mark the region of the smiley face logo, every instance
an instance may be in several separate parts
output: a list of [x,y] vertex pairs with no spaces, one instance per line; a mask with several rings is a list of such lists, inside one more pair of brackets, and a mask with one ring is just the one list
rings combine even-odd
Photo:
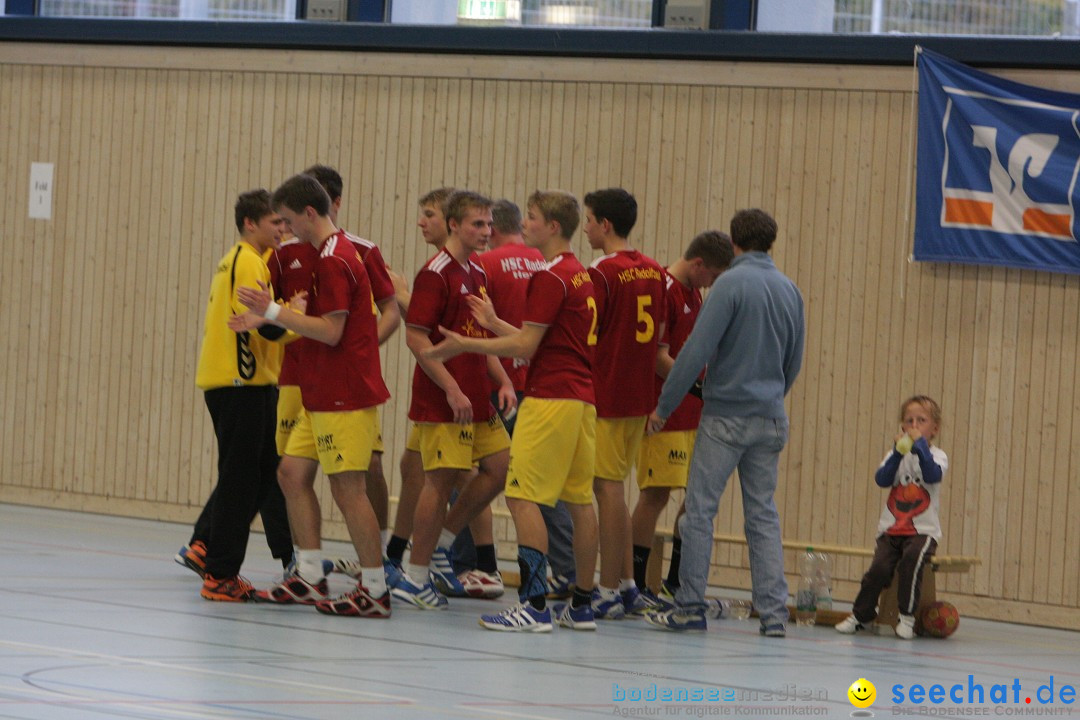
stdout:
[[876,698],[876,688],[872,683],[864,678],[860,678],[851,685],[848,690],[848,698],[852,705],[857,708],[867,708],[871,706]]

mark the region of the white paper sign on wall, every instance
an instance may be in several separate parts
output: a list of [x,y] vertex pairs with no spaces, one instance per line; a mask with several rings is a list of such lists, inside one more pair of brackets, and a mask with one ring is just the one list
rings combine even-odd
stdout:
[[31,163],[30,182],[29,207],[29,218],[34,219],[51,220],[52,210],[53,182],[54,163]]

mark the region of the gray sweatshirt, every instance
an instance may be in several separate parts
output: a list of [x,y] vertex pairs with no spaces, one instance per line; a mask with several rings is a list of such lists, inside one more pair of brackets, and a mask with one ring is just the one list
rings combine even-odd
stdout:
[[707,369],[703,393],[704,415],[779,418],[785,416],[783,401],[801,368],[805,339],[804,305],[801,294],[792,281],[780,272],[769,255],[761,252],[747,252],[736,257],[730,268],[719,277],[710,291],[690,336],[680,352],[663,386],[658,405],[658,414],[665,419],[673,412],[706,365]]

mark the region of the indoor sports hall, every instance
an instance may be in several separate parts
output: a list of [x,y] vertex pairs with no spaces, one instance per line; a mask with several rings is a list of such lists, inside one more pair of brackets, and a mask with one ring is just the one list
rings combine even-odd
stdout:
[[[0,718],[415,718],[1073,716],[1080,659],[1080,393],[1080,190],[1080,18],[1075,0],[618,0],[350,0],[216,0],[0,0],[0,336],[8,342],[0,377]],[[726,230],[737,210],[762,207],[780,227],[771,257],[805,300],[806,344],[802,368],[784,403],[791,425],[775,495],[785,547],[784,566],[793,604],[806,546],[831,553],[834,611],[849,610],[870,560],[886,494],[873,473],[893,446],[901,402],[917,393],[934,397],[943,411],[937,443],[950,457],[940,492],[941,538],[927,593],[959,611],[959,629],[948,639],[839,634],[826,624],[788,626],[786,639],[761,637],[757,620],[711,619],[706,633],[662,632],[638,620],[602,622],[596,633],[504,634],[481,630],[478,616],[516,601],[515,587],[499,600],[453,600],[445,613],[395,605],[389,621],[324,616],[304,608],[204,601],[197,576],[172,561],[216,484],[217,442],[195,374],[214,265],[237,239],[233,206],[239,193],[278,184],[316,162],[331,165],[344,177],[340,226],[377,243],[389,267],[411,280],[431,254],[417,226],[418,199],[435,187],[467,188],[523,206],[534,190],[626,188],[639,203],[631,243],[666,268],[703,229]],[[391,518],[399,500],[414,360],[400,328],[379,353],[390,400],[379,411]],[[708,576],[710,596],[749,599],[751,582],[740,489],[733,480],[721,500]],[[256,520],[242,573],[258,588],[282,577]],[[501,497],[493,505],[498,564],[509,581],[518,572],[515,526]],[[325,548],[347,557],[346,526],[322,475],[317,483]],[[679,492],[657,522],[652,579],[668,570]],[[847,692],[859,680],[875,686],[874,701],[860,708]],[[597,258],[580,229],[571,244],[585,266]],[[927,74],[923,55],[950,64],[945,80]],[[639,491],[631,478],[625,496],[632,509]],[[332,574],[331,589],[346,591],[345,576]]]

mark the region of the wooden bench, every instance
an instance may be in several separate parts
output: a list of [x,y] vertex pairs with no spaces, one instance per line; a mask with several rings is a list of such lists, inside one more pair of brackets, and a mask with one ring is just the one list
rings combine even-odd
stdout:
[[[919,607],[917,613],[936,600],[935,574],[939,572],[962,573],[981,563],[980,558],[972,556],[938,556],[933,557],[923,570]],[[648,587],[658,589],[662,580],[661,568],[666,542],[673,537],[673,529],[657,529],[654,537],[646,574]],[[782,547],[791,550],[804,550],[810,546],[816,551],[837,555],[872,558],[874,553],[871,548],[838,545],[790,540],[782,540]],[[894,627],[898,618],[897,583],[895,579],[883,592],[879,600],[879,612],[874,625]],[[820,610],[815,623],[833,626],[848,615],[846,611]],[[714,541],[742,545],[747,545],[744,535],[715,533],[713,537]]]

